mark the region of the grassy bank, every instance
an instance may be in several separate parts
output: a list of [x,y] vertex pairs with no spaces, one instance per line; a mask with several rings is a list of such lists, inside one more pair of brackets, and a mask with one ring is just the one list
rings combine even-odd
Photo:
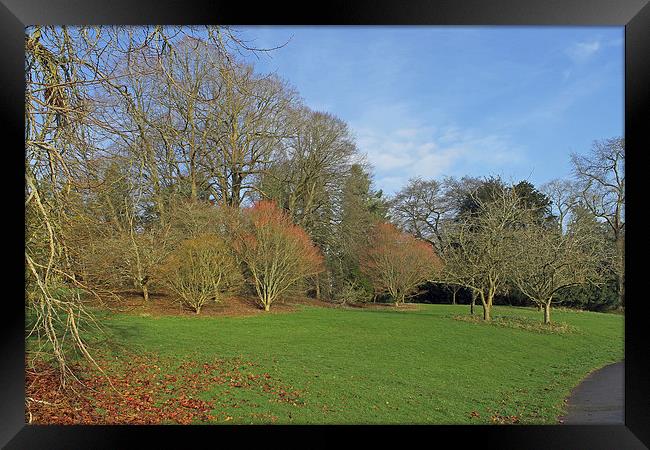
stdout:
[[[240,317],[146,317],[138,315],[103,315],[104,332],[95,345],[105,349],[110,370],[141,374],[147,385],[159,405],[190,385],[193,387],[183,394],[202,403],[212,414],[191,421],[225,423],[406,423],[456,424],[479,423],[555,423],[568,392],[590,371],[623,358],[623,316],[588,312],[556,311],[551,318],[557,323],[566,324],[562,332],[541,332],[533,327],[506,326],[502,323],[528,323],[542,319],[534,309],[495,307],[494,315],[501,323],[492,325],[457,320],[459,315],[467,314],[467,306],[420,305],[418,310],[375,310],[302,307],[298,312]],[[133,393],[144,388],[136,383]]]

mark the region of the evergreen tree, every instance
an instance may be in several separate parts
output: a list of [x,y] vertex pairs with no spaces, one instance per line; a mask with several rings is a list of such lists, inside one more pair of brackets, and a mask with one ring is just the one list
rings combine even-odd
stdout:
[[343,185],[342,200],[340,210],[340,220],[337,227],[335,250],[329,264],[333,272],[333,282],[331,287],[335,293],[343,289],[346,284],[351,284],[369,293],[373,290],[367,277],[362,274],[360,268],[359,254],[369,243],[372,228],[379,222],[386,220],[388,207],[381,191],[374,191],[369,173],[359,164],[353,164]]

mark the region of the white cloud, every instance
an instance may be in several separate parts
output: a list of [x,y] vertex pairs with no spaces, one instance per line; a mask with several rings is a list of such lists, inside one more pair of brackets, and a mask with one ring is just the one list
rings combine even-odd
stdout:
[[417,136],[421,131],[421,129],[417,128],[402,128],[395,131],[395,135],[406,138],[413,138]]
[[370,154],[370,161],[377,169],[382,170],[388,170],[392,169],[399,168],[410,165],[412,162],[411,156],[407,154],[403,155],[398,155],[390,153],[373,152],[372,157]]
[[406,128],[397,126],[392,129],[384,127],[353,127],[357,135],[357,143],[361,152],[366,154],[368,162],[374,167],[376,175],[376,186],[388,193],[397,192],[411,177],[438,178],[448,175],[463,175],[467,174],[486,175],[490,173],[507,175],[503,172],[523,162],[522,150],[512,145],[508,137],[494,134],[484,135],[475,130],[463,129],[457,126],[449,126],[436,129],[427,126]]
[[602,45],[600,40],[596,39],[591,41],[575,43],[566,50],[567,55],[576,63],[581,63],[586,61],[594,55],[601,49]]

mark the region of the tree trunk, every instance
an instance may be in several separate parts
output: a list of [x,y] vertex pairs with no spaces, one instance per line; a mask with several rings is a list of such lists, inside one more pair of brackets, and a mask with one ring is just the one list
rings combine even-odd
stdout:
[[316,299],[319,300],[321,299],[320,279],[320,278],[318,275],[316,278],[316,283],[315,285],[316,289],[315,296],[316,294]]
[[200,314],[201,308],[200,306],[196,308],[195,313],[195,314],[199,315],[197,314]]
[[544,322],[545,324],[549,324],[550,322],[550,306],[551,306],[550,302],[544,305]]
[[617,238],[617,249],[619,261],[618,286],[618,291],[619,303],[620,307],[625,307],[625,264],[624,245],[624,241],[623,237],[619,234]]
[[624,278],[624,274],[623,274],[619,276],[618,285],[618,295],[620,307],[624,308],[625,304],[625,289],[624,285],[625,283]]
[[473,290],[472,293],[472,294],[470,306],[470,314],[473,315],[474,315],[475,311],[474,310],[476,298],[476,294]]
[[457,291],[455,288],[452,292],[452,305],[456,305],[456,297]]
[[537,304],[538,310],[540,312],[541,312],[543,308],[542,304],[540,303]]
[[190,162],[190,180],[191,190],[190,197],[191,203],[196,203],[198,199],[198,192],[196,180],[196,165],[195,163],[196,153],[193,147],[194,145],[194,137],[191,145]]
[[488,293],[488,297],[486,301],[485,297],[483,293],[481,293],[481,298],[483,310],[483,318],[486,322],[491,320],[491,309],[493,298],[493,296]]
[[149,296],[148,285],[146,282],[141,284],[141,287],[145,303],[148,303],[149,301]]
[[486,321],[490,321],[491,319],[491,309],[490,305],[486,304],[483,304],[483,319]]
[[240,205],[240,197],[241,193],[242,177],[240,173],[236,171],[233,171],[232,176],[232,191],[231,206],[238,208]]
[[267,301],[264,305],[264,310],[268,312],[270,309],[270,305]]

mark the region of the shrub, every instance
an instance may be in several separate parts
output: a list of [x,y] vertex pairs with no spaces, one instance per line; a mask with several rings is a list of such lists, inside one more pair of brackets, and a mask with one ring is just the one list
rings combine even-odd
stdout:
[[181,242],[177,249],[171,253],[159,270],[159,277],[171,290],[179,296],[181,301],[199,314],[202,308],[208,301],[213,300],[218,303],[224,293],[236,289],[242,280],[241,272],[231,250],[224,240],[217,236],[208,234]]
[[372,290],[353,280],[345,280],[339,294],[342,304],[351,303],[365,303],[370,302],[373,298]]

